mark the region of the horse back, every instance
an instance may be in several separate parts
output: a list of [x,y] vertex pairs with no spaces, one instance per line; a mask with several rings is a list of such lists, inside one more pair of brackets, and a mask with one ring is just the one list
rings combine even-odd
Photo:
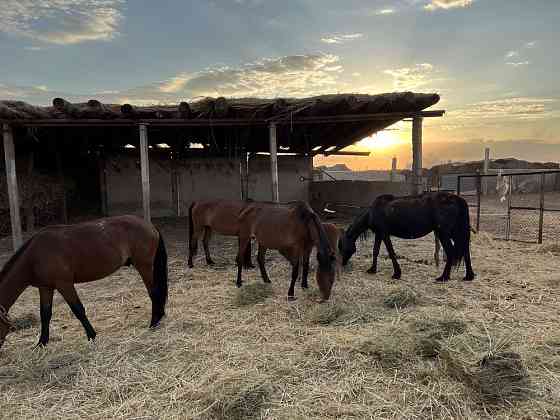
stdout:
[[253,203],[239,200],[206,200],[204,201],[199,201],[195,203],[192,210],[193,226],[195,230],[201,230],[206,227],[210,228],[217,233],[224,235],[237,235],[239,231],[238,217],[243,210]]

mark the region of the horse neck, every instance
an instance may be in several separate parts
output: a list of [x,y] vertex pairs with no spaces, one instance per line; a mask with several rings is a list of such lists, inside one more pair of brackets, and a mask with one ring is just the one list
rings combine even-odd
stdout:
[[317,216],[313,215],[310,220],[310,231],[313,244],[317,247],[318,250],[325,251],[325,247],[329,248],[329,244],[328,238],[323,230],[320,229],[320,225],[321,223]]
[[29,281],[29,275],[28,270],[25,264],[21,264],[21,262],[17,262],[0,280],[0,304],[7,312],[23,292],[30,284]]
[[353,241],[356,241],[359,236],[369,228],[369,209],[368,211],[359,216],[355,220],[346,231],[346,236]]

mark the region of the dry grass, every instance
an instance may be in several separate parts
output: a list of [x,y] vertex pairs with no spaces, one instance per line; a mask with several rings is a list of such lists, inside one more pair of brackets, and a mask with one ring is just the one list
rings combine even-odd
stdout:
[[125,268],[104,281],[77,286],[98,338],[95,343],[88,343],[80,325],[60,297],[56,295],[50,345],[45,349],[33,349],[39,332],[37,290],[27,290],[11,312],[21,329],[9,337],[0,352],[0,418],[75,418],[310,419],[548,419],[560,418],[560,336],[558,332],[558,310],[560,261],[534,246],[496,241],[483,235],[474,235],[473,262],[477,277],[473,284],[460,282],[464,273],[453,273],[449,284],[433,284],[439,272],[434,265],[414,263],[433,255],[433,239],[394,242],[403,270],[403,280],[391,281],[391,261],[380,258],[378,275],[364,273],[370,265],[371,242],[360,243],[358,253],[334,285],[332,301],[320,305],[313,277],[308,290],[296,289],[297,302],[286,302],[290,267],[277,253],[270,251],[266,264],[273,284],[264,285],[257,270],[244,271],[244,285],[239,291],[235,286],[235,240],[216,237],[211,244],[217,265],[209,269],[199,256],[192,271],[184,266],[185,221],[160,223],[170,254],[170,296],[167,317],[158,330],[148,331],[149,305],[144,287],[133,269]]

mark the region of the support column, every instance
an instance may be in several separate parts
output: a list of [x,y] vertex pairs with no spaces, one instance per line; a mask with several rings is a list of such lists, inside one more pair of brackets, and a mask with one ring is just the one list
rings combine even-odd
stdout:
[[277,141],[276,124],[271,122],[270,127],[270,137],[269,141],[270,143],[269,147],[270,151],[271,166],[272,186],[272,201],[279,202],[279,196],[278,175],[277,152]]
[[395,182],[396,173],[397,167],[397,159],[398,158],[394,157],[392,159],[392,168],[390,174],[390,180],[391,182]]
[[[485,155],[483,165],[483,175],[487,175],[489,170],[490,152],[490,148],[486,146],[485,151]],[[486,176],[483,180],[482,185],[482,194],[487,196],[488,192],[488,179]]]
[[422,125],[423,117],[413,117],[412,134],[412,139],[413,159],[412,170],[413,174],[414,192],[416,194],[420,194],[423,192],[422,179]]
[[150,206],[150,184],[149,177],[148,138],[147,128],[146,124],[142,124],[139,126],[140,142],[141,172],[142,192],[143,215],[145,220],[149,222],[151,221]]
[[3,128],[3,140],[5,159],[7,186],[9,202],[11,227],[12,232],[13,248],[15,252],[23,243],[22,234],[17,180],[15,154],[12,129],[10,125],[4,123]]

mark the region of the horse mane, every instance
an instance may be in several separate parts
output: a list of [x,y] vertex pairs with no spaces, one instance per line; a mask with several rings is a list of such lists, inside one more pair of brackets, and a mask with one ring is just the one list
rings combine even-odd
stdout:
[[[303,202],[294,202],[301,219],[306,223],[312,221],[318,233],[319,243],[317,247],[317,258],[320,268],[324,270],[332,270],[332,263],[330,249],[330,243],[325,230],[317,214],[311,209],[307,203]],[[336,253],[336,250],[332,251]]]
[[370,208],[364,210],[360,215],[356,217],[346,231],[346,235],[348,235],[354,242],[358,237],[362,240],[367,240],[369,236],[369,214]]
[[31,238],[22,245],[10,258],[4,265],[1,271],[0,272],[0,283],[4,277],[11,269],[17,261],[19,258],[25,251],[28,247],[32,240],[32,238]]

